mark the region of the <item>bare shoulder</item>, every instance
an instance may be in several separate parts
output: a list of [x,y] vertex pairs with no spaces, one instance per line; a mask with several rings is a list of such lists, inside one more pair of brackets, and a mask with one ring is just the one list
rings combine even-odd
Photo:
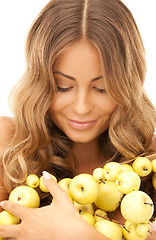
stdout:
[[7,145],[9,141],[10,140],[14,133],[15,128],[15,124],[13,118],[9,117],[0,117],[0,148],[5,147],[6,143]]

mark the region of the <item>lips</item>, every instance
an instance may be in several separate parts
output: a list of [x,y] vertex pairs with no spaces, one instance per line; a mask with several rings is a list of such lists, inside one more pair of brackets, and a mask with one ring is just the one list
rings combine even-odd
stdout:
[[90,121],[76,121],[68,119],[68,121],[71,127],[76,129],[83,130],[89,128],[94,124],[95,124],[96,120]]

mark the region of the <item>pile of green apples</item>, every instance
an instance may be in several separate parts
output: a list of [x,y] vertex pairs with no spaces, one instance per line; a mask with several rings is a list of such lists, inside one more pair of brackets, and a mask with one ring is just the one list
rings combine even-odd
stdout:
[[[154,205],[151,198],[144,192],[139,190],[141,183],[141,178],[146,176],[152,173],[152,180],[153,186],[156,191],[156,159],[151,161],[145,157],[138,157],[133,162],[132,167],[128,164],[122,164],[115,162],[107,162],[103,168],[96,168],[92,174],[79,174],[73,178],[65,178],[59,181],[58,184],[69,196],[77,210],[83,219],[94,227],[103,234],[113,240],[120,240],[124,238],[126,240],[145,240],[149,234],[150,222],[154,212]],[[45,186],[43,180],[43,175],[39,178],[34,174],[32,174],[27,177],[26,182],[27,186],[18,186],[9,194],[9,200],[28,207],[37,208],[40,206],[40,198],[35,188],[39,187],[44,192],[48,192],[48,190]],[[16,224],[20,223],[20,219],[5,210],[0,213],[0,224]],[[126,221],[124,225],[117,221],[113,220],[108,217],[108,213],[115,211],[119,206],[122,215]],[[51,175],[53,179],[57,181],[55,176]]]

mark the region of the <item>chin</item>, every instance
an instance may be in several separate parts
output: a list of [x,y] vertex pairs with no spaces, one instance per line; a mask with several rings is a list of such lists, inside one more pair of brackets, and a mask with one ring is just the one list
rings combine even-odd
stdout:
[[72,135],[68,135],[69,139],[72,139],[70,140],[76,143],[85,143],[83,144],[88,143],[94,141],[96,139],[97,139],[98,136],[89,136],[89,134],[85,133],[83,134],[78,134]]

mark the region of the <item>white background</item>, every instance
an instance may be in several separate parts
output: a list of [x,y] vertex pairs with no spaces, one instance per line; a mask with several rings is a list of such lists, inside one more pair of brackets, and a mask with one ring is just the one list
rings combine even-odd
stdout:
[[[24,49],[24,45],[27,32],[34,19],[40,11],[49,0],[0,0],[0,115],[10,115],[11,117],[11,112],[8,106],[8,96],[11,89],[14,85],[19,79],[23,73],[25,69]],[[155,15],[156,7],[156,0],[122,0],[132,12],[136,21],[142,36],[146,51],[147,57],[147,66],[148,68],[145,85],[145,88],[150,98],[155,106],[156,106],[155,82],[156,78],[156,62],[155,58],[156,54],[156,13]]]

